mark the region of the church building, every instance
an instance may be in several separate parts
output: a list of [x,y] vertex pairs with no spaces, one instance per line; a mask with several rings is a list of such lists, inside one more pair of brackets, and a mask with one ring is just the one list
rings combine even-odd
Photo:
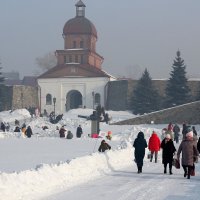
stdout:
[[76,4],[76,16],[66,22],[63,29],[64,49],[54,51],[57,58],[57,65],[38,77],[39,95],[39,105],[42,113],[45,109],[49,114],[54,108],[57,115],[71,109],[83,107],[90,108],[94,108],[99,104],[105,107],[107,98],[107,88],[108,82],[116,79],[103,70],[102,69],[103,57],[96,52],[97,31],[93,23],[85,17],[85,4],[80,0]]

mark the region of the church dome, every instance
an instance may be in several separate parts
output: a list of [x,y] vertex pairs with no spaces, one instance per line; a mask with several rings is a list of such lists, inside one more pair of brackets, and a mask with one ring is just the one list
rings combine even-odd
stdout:
[[97,32],[95,27],[91,21],[84,17],[81,17],[77,16],[73,18],[72,19],[68,20],[64,26],[63,31],[63,35],[74,34],[89,34],[95,36],[97,39]]

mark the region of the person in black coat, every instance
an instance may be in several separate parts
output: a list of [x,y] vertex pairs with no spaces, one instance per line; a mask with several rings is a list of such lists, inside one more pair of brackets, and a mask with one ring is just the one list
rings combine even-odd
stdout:
[[105,140],[103,140],[102,139],[101,144],[99,147],[98,151],[101,152],[105,152],[106,150],[110,150],[111,148],[111,147],[108,143],[107,144]]
[[197,143],[197,149],[200,154],[200,136]]
[[80,124],[77,128],[76,134],[77,138],[80,138],[83,132]]
[[164,165],[164,171],[165,175],[167,172],[167,165],[169,162],[169,171],[170,175],[173,174],[172,171],[172,165],[174,153],[176,152],[176,149],[172,140],[170,134],[167,134],[166,136],[161,143],[161,148],[163,149],[162,156],[162,162]]
[[186,137],[187,131],[188,133],[187,128],[188,127],[184,122],[183,124],[182,131],[183,139],[187,138]]
[[32,132],[32,130],[30,126],[28,126],[25,132],[25,133],[28,138],[32,138],[31,137],[33,133]]
[[137,165],[138,171],[138,173],[142,173],[143,161],[145,154],[145,148],[147,148],[147,143],[144,137],[144,133],[143,132],[139,132],[136,139],[135,140],[133,144],[133,146],[135,149],[135,160]]

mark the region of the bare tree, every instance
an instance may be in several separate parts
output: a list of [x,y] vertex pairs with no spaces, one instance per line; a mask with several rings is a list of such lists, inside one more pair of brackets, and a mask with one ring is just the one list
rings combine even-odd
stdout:
[[56,58],[55,54],[52,52],[51,52],[47,54],[42,57],[40,57],[36,58],[36,63],[42,72],[44,72],[50,69],[55,66],[57,61]]

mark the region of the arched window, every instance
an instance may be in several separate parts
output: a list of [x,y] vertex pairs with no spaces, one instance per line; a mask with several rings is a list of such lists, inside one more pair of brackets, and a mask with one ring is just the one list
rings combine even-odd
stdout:
[[52,95],[51,94],[47,94],[46,97],[46,105],[52,105]]
[[95,93],[95,105],[100,105],[101,104],[100,101],[100,94],[99,93]]

